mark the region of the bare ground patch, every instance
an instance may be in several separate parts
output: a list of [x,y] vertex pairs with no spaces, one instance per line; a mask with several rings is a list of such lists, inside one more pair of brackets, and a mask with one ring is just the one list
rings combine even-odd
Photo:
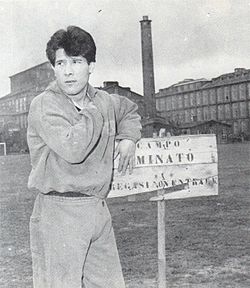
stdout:
[[[216,288],[223,287],[250,288],[250,217],[249,213],[250,201],[250,144],[243,144],[225,145],[219,146],[219,196],[167,201],[166,206],[166,231],[167,287]],[[0,237],[0,287],[7,288],[32,288],[32,278],[31,263],[29,247],[29,237],[28,224],[35,196],[34,192],[28,191],[26,187],[27,179],[30,168],[28,155],[18,155],[14,156],[0,157],[0,214],[1,218]],[[152,288],[157,286],[157,205],[148,201],[149,195],[141,195],[136,202],[129,202],[125,199],[112,199],[108,201],[112,216],[121,260],[126,281],[128,288]]]

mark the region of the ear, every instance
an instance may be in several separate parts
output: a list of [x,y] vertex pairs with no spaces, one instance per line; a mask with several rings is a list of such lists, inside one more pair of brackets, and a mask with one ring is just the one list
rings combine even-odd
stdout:
[[91,62],[89,65],[89,74],[93,73],[95,68],[95,62]]

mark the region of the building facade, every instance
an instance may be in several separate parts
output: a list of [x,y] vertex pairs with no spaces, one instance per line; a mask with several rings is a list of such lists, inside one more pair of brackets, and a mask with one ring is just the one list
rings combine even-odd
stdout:
[[111,94],[116,94],[127,97],[129,99],[136,103],[138,106],[138,112],[142,118],[143,116],[144,118],[144,103],[142,95],[139,94],[135,92],[131,91],[130,87],[123,87],[119,85],[119,82],[115,81],[107,81],[103,82],[103,87],[99,87],[97,88],[103,90]]
[[13,153],[28,150],[26,138],[27,126],[27,120],[30,103],[34,97],[42,92],[54,78],[54,74],[49,62],[46,62],[16,74],[10,77],[10,82],[11,90],[10,94],[0,98],[0,142],[6,142],[7,153]]
[[[250,136],[250,69],[238,68],[232,73],[224,74],[211,80],[201,79],[194,80],[192,79],[187,79],[164,89],[160,89],[156,96],[156,106],[159,113],[169,121],[181,128],[190,126],[194,127],[194,123],[198,127],[201,123],[213,120],[218,124],[220,123],[225,126],[225,132],[236,137],[243,135],[248,139]],[[231,129],[226,128],[225,124],[231,125]]]
[[15,126],[20,129],[27,128],[27,118],[29,107],[31,102],[34,97],[42,92],[54,78],[54,74],[52,69],[49,63],[46,62],[16,74],[10,77],[11,93],[1,98],[0,99],[0,118],[1,128],[6,125]]

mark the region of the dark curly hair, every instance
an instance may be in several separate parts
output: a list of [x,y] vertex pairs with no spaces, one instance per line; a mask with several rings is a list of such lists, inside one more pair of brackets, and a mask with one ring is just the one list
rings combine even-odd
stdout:
[[56,50],[63,48],[68,56],[82,56],[86,59],[88,63],[95,62],[96,50],[95,42],[90,34],[82,29],[76,26],[68,26],[66,30],[61,29],[54,33],[47,44],[46,53],[47,57],[52,65],[55,66],[55,60]]

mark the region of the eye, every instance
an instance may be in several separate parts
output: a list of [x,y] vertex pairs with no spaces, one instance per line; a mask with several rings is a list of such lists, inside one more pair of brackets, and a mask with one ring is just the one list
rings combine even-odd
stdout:
[[56,64],[56,66],[62,66],[63,65],[63,61],[57,61]]
[[73,59],[73,63],[75,64],[79,64],[83,62],[82,61],[81,59]]

